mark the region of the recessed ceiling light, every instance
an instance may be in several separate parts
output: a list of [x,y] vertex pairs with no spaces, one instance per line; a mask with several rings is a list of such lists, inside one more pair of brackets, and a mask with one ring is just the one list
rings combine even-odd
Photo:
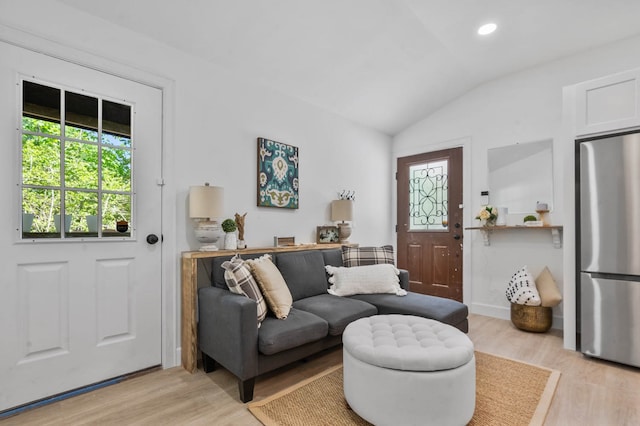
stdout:
[[494,23],[488,23],[479,27],[477,31],[479,35],[487,35],[492,33],[497,29],[497,25]]

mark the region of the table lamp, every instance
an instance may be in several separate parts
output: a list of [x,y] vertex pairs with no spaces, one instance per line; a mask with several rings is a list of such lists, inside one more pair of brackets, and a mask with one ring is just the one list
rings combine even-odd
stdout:
[[343,221],[338,224],[340,232],[339,236],[340,238],[340,243],[347,244],[352,231],[350,224],[345,222],[353,220],[353,201],[348,199],[332,200],[331,207],[331,221]]
[[194,220],[194,231],[197,241],[201,243],[200,251],[215,251],[219,249],[215,244],[222,235],[221,227],[217,219],[223,216],[223,201],[224,191],[222,187],[210,186],[208,182],[202,186],[191,186],[189,190],[189,217]]

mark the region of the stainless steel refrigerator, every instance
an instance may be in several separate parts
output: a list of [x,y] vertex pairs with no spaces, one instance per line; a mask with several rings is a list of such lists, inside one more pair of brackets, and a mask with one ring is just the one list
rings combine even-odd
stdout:
[[580,350],[587,355],[640,367],[640,133],[629,133],[578,141],[577,160],[579,181],[578,200],[577,264],[578,270],[578,313],[580,340]]

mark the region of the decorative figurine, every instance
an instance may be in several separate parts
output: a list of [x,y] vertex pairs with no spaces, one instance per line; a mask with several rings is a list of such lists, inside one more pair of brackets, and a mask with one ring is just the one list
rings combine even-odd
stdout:
[[235,221],[237,225],[238,231],[238,238],[237,247],[238,249],[242,249],[246,248],[246,244],[244,240],[245,219],[247,214],[246,212],[242,215],[237,214],[239,213],[235,213]]

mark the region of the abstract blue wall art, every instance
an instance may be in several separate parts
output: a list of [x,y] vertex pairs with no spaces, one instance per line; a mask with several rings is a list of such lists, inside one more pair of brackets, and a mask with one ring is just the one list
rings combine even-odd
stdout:
[[299,209],[299,165],[298,148],[290,145],[258,137],[258,182],[257,205],[264,207],[273,207],[293,209]]

